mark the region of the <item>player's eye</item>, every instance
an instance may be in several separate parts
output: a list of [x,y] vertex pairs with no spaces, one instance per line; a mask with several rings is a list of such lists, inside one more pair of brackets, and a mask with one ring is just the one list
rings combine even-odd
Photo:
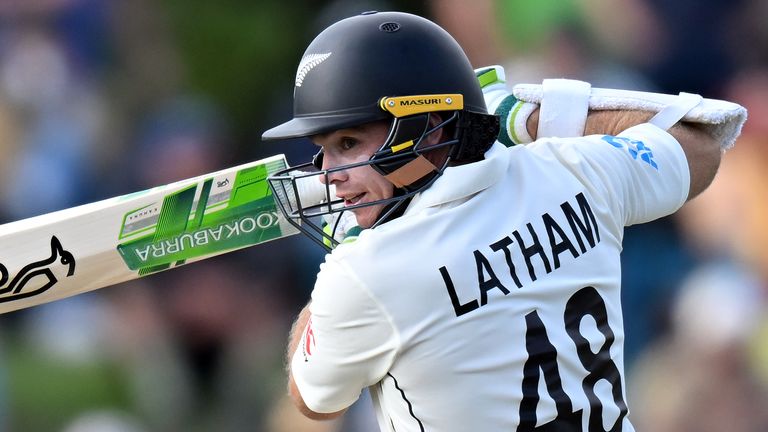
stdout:
[[349,137],[345,137],[340,140],[339,147],[343,150],[349,150],[355,147],[359,142],[359,141],[353,138]]

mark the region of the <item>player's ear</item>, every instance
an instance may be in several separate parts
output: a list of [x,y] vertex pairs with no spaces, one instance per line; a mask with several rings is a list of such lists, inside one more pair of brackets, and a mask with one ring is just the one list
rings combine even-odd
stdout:
[[[445,140],[445,128],[441,128],[424,138],[426,139],[425,145],[437,144]],[[435,113],[430,113],[428,129],[434,128],[442,122],[443,118],[439,114]]]
[[[425,151],[423,154],[426,159],[436,166],[442,166],[447,158],[450,151],[450,147],[442,147],[429,151]],[[423,138],[422,148],[426,149],[431,146],[438,144],[448,139],[446,135],[445,127],[442,127]],[[430,113],[428,129],[434,128],[443,122],[443,118],[437,113]]]

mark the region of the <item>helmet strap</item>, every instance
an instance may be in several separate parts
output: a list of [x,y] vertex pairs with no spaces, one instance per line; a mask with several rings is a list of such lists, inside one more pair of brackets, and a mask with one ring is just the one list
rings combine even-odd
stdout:
[[410,185],[434,171],[438,171],[438,168],[422,155],[418,155],[417,157],[394,171],[384,176],[389,181],[397,188],[402,188]]

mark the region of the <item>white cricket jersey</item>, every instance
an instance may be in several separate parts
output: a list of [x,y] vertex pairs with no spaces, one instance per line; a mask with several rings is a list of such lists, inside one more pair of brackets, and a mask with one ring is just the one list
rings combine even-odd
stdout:
[[382,431],[632,431],[626,400],[623,354],[624,337],[620,299],[620,252],[624,226],[650,221],[676,211],[687,199],[690,177],[684,153],[675,139],[654,125],[642,124],[617,135],[541,140],[529,145],[506,148],[497,142],[480,162],[449,168],[429,189],[416,197],[402,217],[361,234],[356,242],[339,245],[322,266],[312,295],[311,322],[292,361],[292,374],[307,406],[317,412],[334,412],[352,405],[364,387],[370,387]]

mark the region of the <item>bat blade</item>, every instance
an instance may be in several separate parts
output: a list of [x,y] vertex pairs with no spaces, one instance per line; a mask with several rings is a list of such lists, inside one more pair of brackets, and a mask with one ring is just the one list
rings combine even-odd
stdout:
[[0,225],[0,314],[29,307],[123,282],[213,256],[295,234],[299,231],[286,221],[279,210],[268,184],[267,177],[287,166],[284,154],[147,190],[18,221]]

